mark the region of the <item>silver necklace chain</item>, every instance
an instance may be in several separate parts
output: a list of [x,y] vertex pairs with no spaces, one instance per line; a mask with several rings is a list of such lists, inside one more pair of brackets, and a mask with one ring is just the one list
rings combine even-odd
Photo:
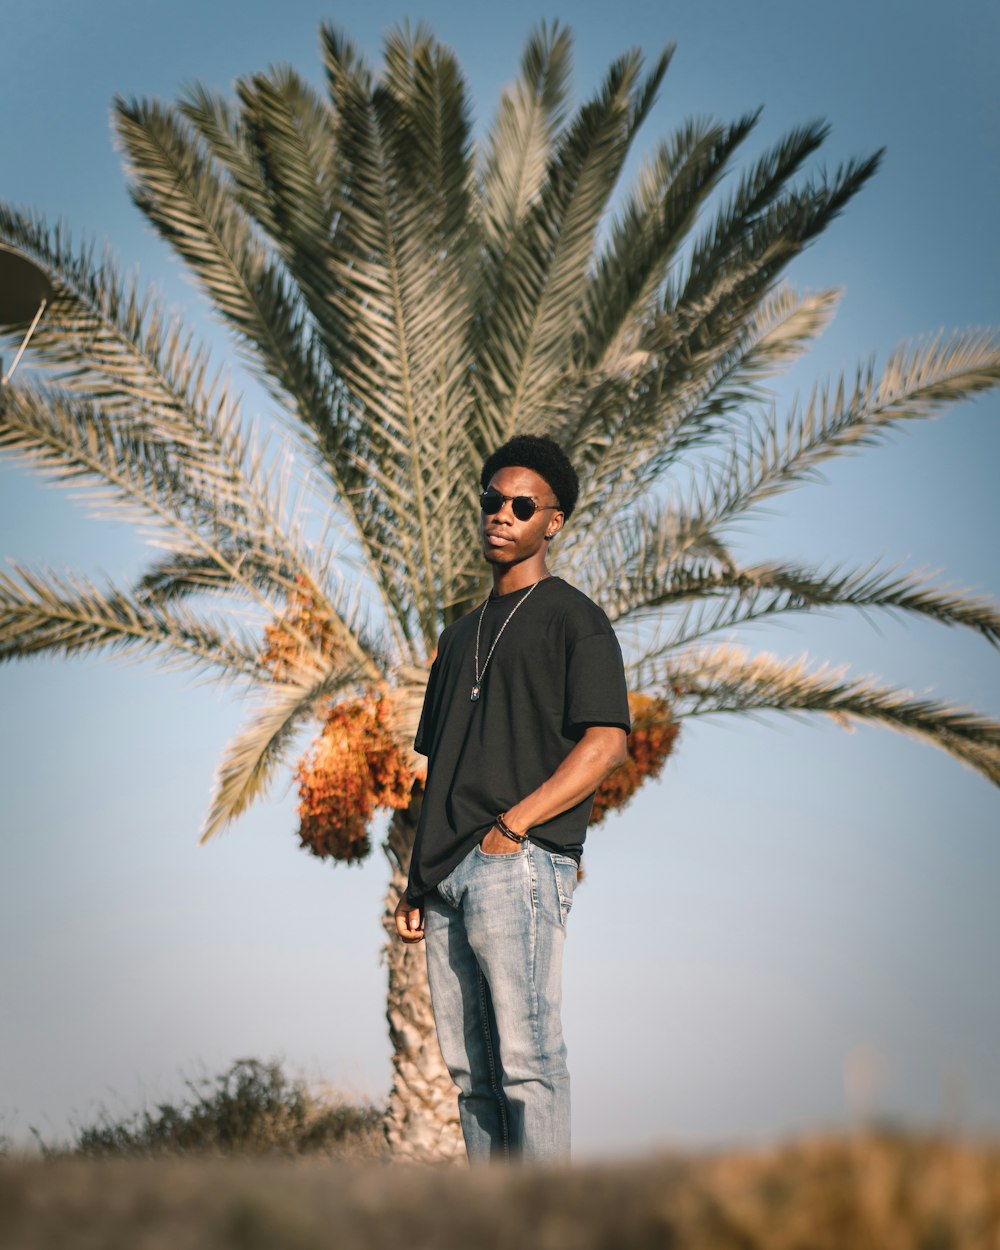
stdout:
[[481,627],[489,601],[489,596],[484,602],[477,625],[475,657],[475,666],[476,680],[470,695],[470,701],[475,702],[480,699],[482,681],[493,653],[503,633],[513,616],[545,577],[531,585],[511,610],[496,636],[487,655],[481,672],[479,668],[479,662]]

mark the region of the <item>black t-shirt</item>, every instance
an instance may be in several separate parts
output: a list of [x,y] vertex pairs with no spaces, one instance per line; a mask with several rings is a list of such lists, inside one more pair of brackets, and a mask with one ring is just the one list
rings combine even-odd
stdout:
[[[470,698],[475,681],[476,631],[483,605],[443,630],[429,678],[414,749],[428,757],[428,776],[411,863],[407,896],[414,901],[430,891],[481,841],[499,813],[507,810],[549,778],[591,724],[631,727],[622,654],[611,624],[600,607],[561,578],[552,576],[538,582],[530,593],[523,589],[490,598],[484,610],[479,647],[480,674],[500,630],[504,628],[482,677],[479,701]],[[593,803],[593,795],[529,831],[531,840],[546,848],[580,858]],[[510,611],[521,602],[505,627]]]

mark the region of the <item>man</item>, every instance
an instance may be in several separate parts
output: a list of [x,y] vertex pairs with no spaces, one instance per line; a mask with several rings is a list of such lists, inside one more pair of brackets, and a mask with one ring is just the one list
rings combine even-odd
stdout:
[[630,721],[621,651],[607,616],[595,603],[546,568],[546,549],[573,512],[579,489],[577,475],[561,449],[548,438],[519,435],[486,459],[481,475],[482,545],[493,574],[493,591],[485,603],[444,630],[430,674],[414,749],[428,757],[427,781],[406,890],[395,912],[396,929],[404,942],[426,941],[428,976],[441,1052],[459,1091],[459,1112],[469,1160],[524,1158],[559,1161],[569,1156],[569,1079],[560,1020],[562,948],[595,788],[625,760]]

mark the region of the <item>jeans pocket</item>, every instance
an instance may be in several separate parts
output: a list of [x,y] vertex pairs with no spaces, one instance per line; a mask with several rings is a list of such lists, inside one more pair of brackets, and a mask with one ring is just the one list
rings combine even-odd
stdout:
[[514,847],[510,851],[496,852],[492,853],[484,851],[481,844],[476,845],[476,851],[480,857],[489,860],[503,860],[516,857],[524,853],[527,843]]
[[578,866],[576,861],[570,856],[552,854],[552,862],[559,902],[561,919],[564,925],[572,907],[573,897],[577,882]]

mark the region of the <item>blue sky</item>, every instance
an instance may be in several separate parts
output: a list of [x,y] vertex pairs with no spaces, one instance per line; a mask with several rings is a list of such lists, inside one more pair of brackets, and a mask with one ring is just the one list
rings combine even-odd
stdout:
[[[660,782],[593,833],[567,951],[566,1018],[580,1154],[635,1152],[656,1144],[743,1141],[846,1123],[860,1111],[1000,1132],[1000,908],[1000,801],[988,783],[937,751],[885,731],[774,719],[691,724]],[[389,1085],[378,918],[385,873],[379,854],[358,870],[319,863],[296,849],[293,791],[286,784],[208,847],[197,846],[216,760],[246,712],[235,695],[171,672],[96,659],[34,661],[0,670],[0,1004],[0,1134],[26,1142],[30,1125],[51,1139],[107,1107],[114,1114],[179,1093],[182,1078],[218,1072],[238,1056],[283,1056],[290,1070],[379,1098]],[[592,91],[614,54],[637,44],[651,57],[669,40],[679,46],[639,152],[692,113],[728,118],[765,106],[744,161],[793,125],[821,116],[833,126],[816,168],[887,146],[880,173],[788,273],[799,288],[844,287],[834,324],[779,389],[780,406],[797,390],[943,327],[1000,324],[997,233],[1000,131],[995,84],[1000,15],[989,3],[643,4],[568,4],[550,12],[574,29],[577,95]],[[461,59],[481,126],[488,121],[539,11],[532,5],[480,6],[436,0],[417,11],[382,2],[333,10],[309,2],[35,3],[4,14],[0,99],[4,117],[0,194],[109,242],[125,267],[137,266],[226,359],[230,351],[188,282],[129,202],[107,120],[113,94],[173,97],[191,79],[228,89],[234,77],[283,60],[319,81],[318,23],[336,19],[377,62],[383,30],[403,18],[424,18]],[[941,571],[939,577],[996,598],[1000,589],[997,492],[1000,396],[993,394],[896,433],[886,445],[832,464],[823,482],[785,496],[739,537],[741,555],[855,565],[877,557]],[[741,640],[755,648],[851,663],[854,671],[1000,715],[1000,662],[986,642],[927,623],[843,613],[751,630]],[[144,549],[123,524],[91,519],[66,493],[0,461],[0,550],[19,561],[126,579],[144,567]],[[867,1066],[878,1075],[863,1098],[844,1074]],[[249,385],[246,401],[268,419],[267,402]]]

